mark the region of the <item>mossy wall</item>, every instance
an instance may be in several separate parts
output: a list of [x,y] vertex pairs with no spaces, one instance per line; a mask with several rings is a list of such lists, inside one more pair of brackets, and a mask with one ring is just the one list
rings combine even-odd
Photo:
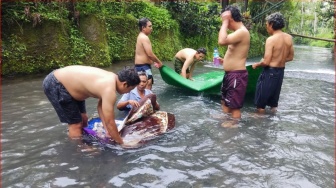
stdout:
[[[103,19],[100,15],[81,15],[79,23],[79,27],[67,20],[58,21],[46,20],[39,24],[33,27],[31,23],[15,24],[2,26],[3,30],[2,35],[3,55],[2,76],[9,76],[31,74],[48,72],[54,69],[74,64],[79,64],[100,67],[106,67],[111,65],[113,61],[126,60],[134,60],[136,39],[139,32],[137,20],[132,15],[120,16],[111,16]],[[151,40],[154,53],[162,60],[170,60],[181,47],[178,30],[171,30],[163,29],[160,31],[156,32],[149,36]]]
[[132,16],[131,15],[127,15],[125,16],[113,16],[106,18],[107,31],[109,44],[108,44],[110,49],[109,53],[113,60],[130,60],[134,59],[135,51],[136,39],[139,32],[137,25],[138,25],[138,21]]
[[31,23],[24,23],[21,25],[15,24],[8,26],[2,25],[2,46],[3,50],[2,63],[2,75],[28,74],[46,71],[61,66],[57,63],[66,61],[70,47],[69,43],[67,42],[68,34],[66,31],[68,27],[68,23],[62,23],[51,21],[46,21],[33,27]]
[[101,67],[108,66],[112,64],[112,59],[109,52],[108,39],[107,34],[107,30],[105,26],[105,20],[99,18],[98,16],[94,15],[84,15],[80,17],[80,20],[78,30],[79,30],[81,35],[83,36],[85,41],[88,45],[90,49],[88,54],[86,54],[83,64],[92,66],[96,66]]
[[[68,17],[57,17],[57,20],[42,17],[42,22],[34,26],[31,21],[17,19],[15,22],[2,22],[2,63],[1,76],[10,76],[41,73],[46,73],[61,67],[77,64],[100,67],[112,66],[113,62],[134,59],[136,39],[139,33],[138,20],[134,15],[123,12],[116,14],[97,12],[93,12],[82,13],[86,10],[90,10],[87,6],[82,12],[76,22]],[[176,20],[171,19],[167,11],[160,17],[156,18],[162,13],[160,9],[151,5],[140,3],[140,7],[145,6],[152,8],[147,14],[152,13],[154,30],[149,37],[151,41],[154,53],[163,61],[170,61],[178,51],[184,48],[194,48],[205,47],[209,51],[206,59],[212,61],[212,56],[213,48],[218,46],[217,42],[218,38],[218,31],[192,36],[180,33],[180,26]],[[251,47],[249,53],[249,57],[261,56],[263,52],[265,38],[256,31],[250,31],[251,35]],[[225,52],[227,47],[219,47],[221,57]],[[165,16],[164,22],[160,19]],[[141,13],[140,18],[146,13]],[[96,11],[96,6],[92,6]]]

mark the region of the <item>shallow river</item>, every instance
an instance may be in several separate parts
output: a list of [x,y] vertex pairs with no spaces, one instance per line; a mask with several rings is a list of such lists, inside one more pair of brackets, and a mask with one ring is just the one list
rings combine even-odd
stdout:
[[[330,49],[302,46],[296,46],[294,60],[287,65],[277,115],[267,114],[260,117],[254,115],[255,108],[251,99],[246,100],[238,128],[221,128],[222,120],[212,117],[221,114],[220,95],[210,95],[185,91],[166,84],[162,79],[157,69],[154,69],[154,80],[153,91],[157,94],[161,109],[175,114],[176,126],[171,132],[153,140],[138,149],[123,149],[119,147],[104,147],[95,152],[86,151],[81,145],[69,140],[67,136],[67,126],[60,123],[54,110],[44,94],[41,86],[43,77],[10,80],[6,79],[2,81],[2,133],[1,138],[2,172],[1,187],[82,187],[86,188],[119,187],[239,187],[278,187],[329,188],[334,187],[334,158],[335,148],[334,137],[335,115],[335,67]],[[96,107],[97,99],[89,99],[86,104],[89,117],[97,115]],[[130,63],[119,63],[107,70],[117,71]],[[196,68],[196,73],[212,71],[200,64]],[[261,58],[249,59],[250,63]]]

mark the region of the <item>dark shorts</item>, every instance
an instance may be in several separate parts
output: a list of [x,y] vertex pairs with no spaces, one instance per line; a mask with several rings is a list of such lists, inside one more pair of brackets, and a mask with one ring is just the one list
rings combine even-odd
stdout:
[[151,69],[151,65],[147,64],[135,64],[135,69],[139,72],[145,72],[148,78],[148,79],[152,79],[152,84],[154,84],[153,75]]
[[248,81],[248,74],[247,70],[237,70],[235,71],[230,71],[225,73],[222,84],[221,89],[222,100],[224,101],[226,106],[232,109],[239,109],[243,107],[246,90]]
[[[174,58],[173,60],[175,72],[177,72],[179,75],[182,71],[182,67],[183,69],[184,62],[179,59],[175,57]],[[190,73],[189,67],[186,71],[187,74]]]
[[43,86],[44,92],[47,97],[53,106],[58,115],[61,122],[64,123],[73,124],[78,123],[82,121],[82,118],[81,113],[86,113],[85,102],[86,101],[78,101],[74,99],[73,98],[66,89],[63,85],[63,84],[58,81],[54,75],[54,72],[52,72],[48,75],[47,75],[43,82]]
[[284,68],[266,67],[264,67],[264,68],[258,79],[256,87],[255,99],[254,100],[255,105],[259,108],[265,109],[266,106],[275,107],[277,107],[282,85],[284,74]]

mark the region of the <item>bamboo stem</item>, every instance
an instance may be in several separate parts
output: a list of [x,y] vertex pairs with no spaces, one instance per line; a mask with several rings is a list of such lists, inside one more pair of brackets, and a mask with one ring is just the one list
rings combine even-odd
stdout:
[[308,36],[297,34],[290,33],[290,35],[295,36],[306,38],[308,38],[312,39],[325,41],[330,42],[336,42],[336,40],[334,39],[327,39],[315,37]]

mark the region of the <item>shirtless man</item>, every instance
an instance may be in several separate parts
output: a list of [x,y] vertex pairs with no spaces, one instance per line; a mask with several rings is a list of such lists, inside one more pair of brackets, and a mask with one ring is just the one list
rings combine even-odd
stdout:
[[[224,45],[228,45],[228,47],[224,57],[223,61],[223,68],[225,72],[225,75],[223,79],[221,90],[221,96],[222,94],[221,103],[222,109],[224,113],[231,113],[232,118],[241,118],[241,114],[240,110],[243,106],[246,90],[248,78],[248,73],[246,69],[246,61],[250,45],[250,36],[249,32],[242,22],[242,17],[238,8],[230,5],[225,8],[225,11],[221,14],[222,24],[220,31],[219,30],[218,44],[222,46]],[[232,33],[228,34],[227,29],[234,31]]]
[[173,61],[174,63],[174,65],[175,71],[185,78],[188,79],[193,80],[192,77],[192,76],[196,63],[204,59],[204,58],[206,54],[206,49],[204,48],[199,48],[197,51],[193,49],[189,48],[185,48],[176,53],[176,54]]
[[283,79],[284,75],[284,71],[286,62],[293,60],[294,55],[294,51],[292,39],[291,35],[284,33],[281,29],[285,26],[285,22],[282,13],[276,12],[266,17],[266,27],[267,31],[271,36],[266,40],[264,56],[262,62],[254,63],[252,66],[254,69],[258,67],[263,67],[263,71],[258,79],[256,90],[254,103],[257,107],[258,113],[265,113],[265,109],[266,105],[271,107],[271,111],[275,113],[277,108]]
[[155,55],[152,50],[152,46],[149,38],[148,35],[150,35],[152,31],[152,25],[151,21],[147,18],[141,18],[138,23],[139,23],[139,28],[140,32],[137,38],[135,56],[135,69],[139,72],[145,71],[148,77],[148,83],[146,88],[148,89],[152,89],[153,79],[153,77],[151,69],[151,64],[152,66],[153,62],[155,67],[159,68],[163,65],[161,61]]
[[69,137],[76,140],[82,136],[82,128],[87,126],[88,117],[87,117],[85,105],[85,99],[91,97],[99,99],[97,107],[99,115],[105,128],[108,132],[109,136],[119,144],[123,144],[123,141],[119,134],[115,123],[114,110],[114,104],[116,103],[117,93],[121,94],[129,92],[139,84],[140,80],[137,72],[133,69],[122,70],[116,74],[102,69],[86,66],[75,65],[58,69],[47,75],[43,82],[44,92],[55,109],[62,123],[68,123]]

